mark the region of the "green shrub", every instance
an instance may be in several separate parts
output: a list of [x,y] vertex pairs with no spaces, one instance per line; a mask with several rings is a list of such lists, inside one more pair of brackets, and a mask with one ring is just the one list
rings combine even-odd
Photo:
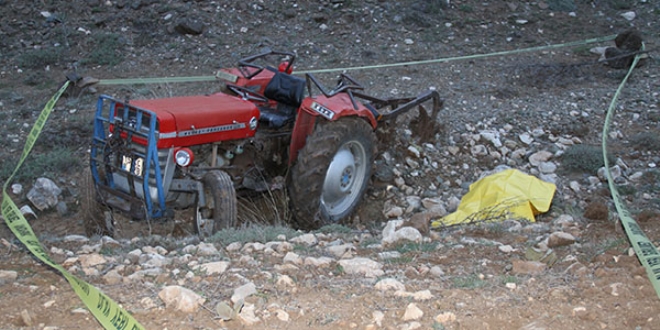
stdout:
[[41,49],[35,49],[27,52],[19,56],[17,60],[20,67],[27,68],[35,69],[42,68],[49,65],[55,65],[62,59],[63,55],[63,49],[59,48],[43,48]]
[[23,81],[24,84],[30,86],[36,86],[42,83],[43,81],[41,74],[37,73],[30,73],[32,74],[28,74],[26,78]]
[[432,329],[435,330],[444,330],[446,329],[444,325],[443,324],[436,321],[435,321],[432,326]]
[[452,281],[455,287],[469,289],[479,288],[485,286],[486,282],[478,277],[477,275],[469,275],[467,276],[463,276],[453,277]]
[[122,62],[123,60],[122,50],[123,44],[119,35],[111,33],[94,36],[94,42],[95,46],[89,56],[82,61],[83,64],[100,65],[106,65],[113,66]]
[[352,229],[343,225],[339,224],[331,224],[320,227],[316,232],[327,234],[337,233],[344,234],[348,234],[352,232]]
[[272,241],[277,241],[277,237],[280,235],[285,235],[288,240],[301,234],[288,227],[280,226],[250,226],[245,228],[230,228],[221,230],[212,236],[208,241],[219,243],[226,245],[235,242],[245,243],[252,242],[259,242],[264,243]]
[[633,196],[637,191],[634,185],[617,185],[616,188],[620,195],[627,196]]
[[582,45],[584,46],[579,46],[575,48],[572,49],[572,51],[575,55],[582,56],[592,56],[591,49],[592,48],[587,45]]
[[501,283],[505,285],[505,284],[509,283],[513,283],[518,284],[521,282],[519,278],[515,276],[511,275],[506,275],[501,277]]
[[463,4],[459,6],[459,10],[466,13],[470,13],[474,12],[474,8],[472,6],[465,4]]
[[61,149],[77,146],[86,146],[89,142],[90,138],[93,133],[93,126],[85,122],[76,128],[76,125],[69,123],[60,123],[60,131],[44,130],[38,139],[35,146],[38,150]]
[[410,256],[399,256],[401,257],[389,258],[384,260],[384,263],[388,265],[395,265],[408,264],[413,262],[414,258]]
[[404,254],[410,252],[434,252],[437,246],[437,242],[426,243],[426,242],[421,243],[407,242],[402,243],[397,243],[393,248],[400,253]]
[[[652,122],[660,122],[660,112],[648,112],[647,117],[648,120]],[[660,103],[659,104],[660,106]]]
[[[58,147],[44,153],[34,153],[30,154],[14,178],[14,181],[25,182],[44,176],[54,179],[62,175],[76,172],[82,169],[83,163],[80,156],[75,154],[73,149]],[[16,162],[3,162],[0,166],[0,179],[4,180],[8,178],[16,166]]]
[[644,132],[638,133],[631,137],[630,142],[635,149],[639,150],[656,151],[660,151],[660,136],[656,133],[646,131]]
[[646,182],[648,186],[649,185],[656,186],[660,186],[660,170],[656,169],[653,169],[643,172],[643,174],[641,182]]
[[577,8],[574,0],[548,0],[547,3],[548,4],[550,9],[554,11],[561,11],[568,12],[575,11]]
[[628,10],[633,8],[633,5],[635,1],[631,0],[608,0],[609,4],[613,9],[620,10]]
[[[578,172],[584,172],[594,174],[598,171],[598,169],[604,166],[604,161],[601,148],[597,146],[583,145],[573,145],[568,148],[561,157],[561,161],[562,165],[566,170]],[[615,160],[612,156],[608,154],[608,161],[611,165]]]

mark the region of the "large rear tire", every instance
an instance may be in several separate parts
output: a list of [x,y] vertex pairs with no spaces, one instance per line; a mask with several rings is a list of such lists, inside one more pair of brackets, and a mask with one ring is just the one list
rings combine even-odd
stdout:
[[198,201],[195,216],[195,224],[196,232],[203,238],[210,237],[218,231],[225,228],[229,228],[235,226],[237,217],[237,202],[235,190],[231,178],[226,172],[220,171],[211,171],[203,176],[202,181],[205,202],[204,205],[198,197]]
[[375,150],[375,135],[370,125],[363,119],[356,117],[345,117],[333,122],[325,121],[319,123],[312,134],[307,138],[306,145],[300,150],[297,160],[290,173],[288,188],[293,211],[294,226],[301,229],[310,230],[318,229],[324,225],[341,222],[350,216],[356,208],[361,200],[371,176]]

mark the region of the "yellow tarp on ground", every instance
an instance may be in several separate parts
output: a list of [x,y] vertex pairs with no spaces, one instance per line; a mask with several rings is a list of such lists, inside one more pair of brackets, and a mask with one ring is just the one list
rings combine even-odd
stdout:
[[535,177],[514,169],[509,169],[485,177],[470,185],[469,192],[463,197],[457,211],[432,222],[433,228],[458,224],[488,221],[502,221],[508,219],[526,219],[533,222],[536,214],[547,212],[551,204],[556,188],[554,184],[543,181]]

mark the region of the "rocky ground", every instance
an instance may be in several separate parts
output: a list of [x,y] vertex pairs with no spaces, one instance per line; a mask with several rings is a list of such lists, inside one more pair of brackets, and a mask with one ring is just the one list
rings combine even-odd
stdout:
[[[183,234],[172,224],[128,226],[116,239],[84,235],[86,187],[84,169],[91,133],[91,116],[98,93],[137,99],[216,91],[217,83],[98,86],[80,96],[60,100],[28,163],[15,181],[24,189],[9,192],[18,205],[31,205],[26,196],[38,177],[48,177],[62,189],[58,207],[27,217],[53,259],[115,299],[148,329],[277,329],[339,328],[376,329],[660,329],[660,302],[621,228],[602,174],[599,148],[605,112],[626,71],[602,65],[590,48],[614,45],[611,41],[597,44],[453,62],[349,71],[373,93],[382,97],[416,95],[432,87],[446,100],[437,134],[430,141],[419,141],[407,127],[407,118],[379,145],[378,170],[361,208],[349,224],[309,233],[292,231],[281,217],[266,216],[255,226],[225,232],[205,242]],[[68,71],[102,79],[165,76],[208,75],[266,47],[298,54],[297,69],[340,68],[469,55],[561,43],[615,34],[634,26],[641,32],[652,57],[658,44],[660,6],[652,1],[450,1],[282,1],[274,2],[184,1],[0,1],[3,14],[0,65],[0,127],[6,143],[2,151],[2,180],[9,176],[35,117]],[[657,247],[660,240],[660,197],[659,78],[657,61],[651,58],[637,69],[621,95],[608,141],[618,188],[640,227]],[[100,327],[60,275],[30,256],[4,225],[0,230],[0,307],[5,314],[1,329],[87,329]],[[530,223],[510,219],[431,230],[420,224],[454,210],[472,182],[500,167],[516,168],[557,185],[551,209]],[[168,301],[173,293],[192,296],[190,306]],[[393,231],[408,224],[418,228],[401,237]],[[337,72],[318,75],[325,81],[333,81]]]

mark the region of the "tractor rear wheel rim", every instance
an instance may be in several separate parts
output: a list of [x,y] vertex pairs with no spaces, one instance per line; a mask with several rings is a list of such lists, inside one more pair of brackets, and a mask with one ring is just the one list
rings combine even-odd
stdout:
[[363,145],[356,141],[350,141],[341,146],[333,158],[329,166],[325,177],[321,199],[321,203],[325,208],[326,212],[332,217],[342,213],[348,209],[359,196],[361,188],[365,179],[367,168],[367,155]]

